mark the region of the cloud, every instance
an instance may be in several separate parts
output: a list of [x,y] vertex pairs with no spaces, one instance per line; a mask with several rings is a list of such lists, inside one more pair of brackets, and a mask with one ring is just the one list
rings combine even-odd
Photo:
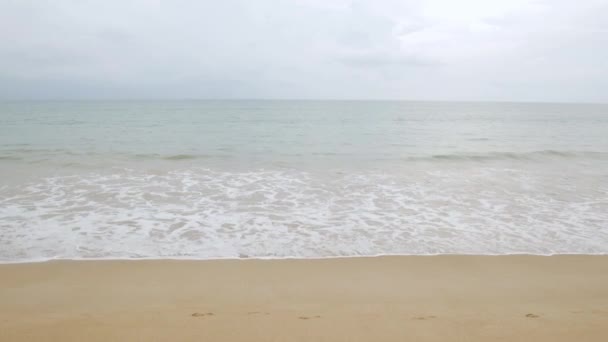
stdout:
[[368,52],[358,53],[354,52],[339,59],[338,60],[348,66],[368,68],[385,67],[409,67],[432,66],[438,65],[438,62],[424,57],[412,55],[394,54],[391,52]]
[[260,1],[230,0],[218,2],[188,0],[60,1],[8,0],[0,2],[0,98],[106,98],[110,97],[173,98],[372,98],[477,100],[608,101],[608,93],[597,91],[608,78],[608,3],[599,0],[573,2],[562,0],[461,0],[411,0],[328,0]]

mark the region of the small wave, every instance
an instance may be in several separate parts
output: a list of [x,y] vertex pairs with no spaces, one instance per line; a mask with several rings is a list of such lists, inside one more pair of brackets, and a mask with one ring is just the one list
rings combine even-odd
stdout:
[[168,160],[184,160],[195,159],[199,157],[200,156],[188,154],[178,154],[176,155],[172,155],[164,157],[163,159]]
[[[571,151],[542,150],[544,151],[521,152],[523,153],[509,152],[493,152],[482,154],[439,154],[433,155],[429,158],[435,160],[458,161],[465,160],[476,161],[499,160],[539,160],[549,158],[608,158],[608,153],[602,152],[580,151],[581,152]],[[428,159],[428,157],[417,157],[411,159]]]
[[62,149],[58,149],[38,148],[16,148],[14,149],[3,149],[4,152],[18,154],[26,154],[47,153],[51,154],[63,153],[69,153],[70,151]]
[[126,155],[127,158],[132,157],[139,159],[159,159],[172,161],[189,160],[197,159],[210,158],[210,155],[200,154],[172,154],[166,155],[154,153],[152,154],[144,154]]
[[6,155],[4,156],[0,155],[0,160],[21,160],[22,158],[16,156]]
[[[0,160],[7,161],[21,161],[38,163],[47,161],[53,162],[59,159],[67,159],[76,164],[86,159],[90,161],[95,160],[126,162],[133,160],[162,160],[172,162],[200,160],[222,160],[231,159],[238,160],[249,156],[235,152],[213,153],[208,154],[202,153],[138,153],[127,151],[114,152],[94,151],[76,151],[68,149],[31,149],[7,149],[1,150]],[[372,160],[397,161],[407,162],[412,161],[476,162],[508,160],[517,161],[540,161],[570,159],[585,159],[608,160],[608,152],[586,151],[541,150],[524,152],[500,151],[473,153],[462,152],[456,153],[400,156],[393,153],[376,152]],[[284,158],[298,157],[299,160],[307,160],[314,161],[322,158],[338,162],[342,160],[358,159],[364,161],[370,158],[364,154],[349,153],[332,151],[326,151],[287,153],[278,151],[273,154],[265,155],[265,160],[280,162],[285,161],[290,162]]]

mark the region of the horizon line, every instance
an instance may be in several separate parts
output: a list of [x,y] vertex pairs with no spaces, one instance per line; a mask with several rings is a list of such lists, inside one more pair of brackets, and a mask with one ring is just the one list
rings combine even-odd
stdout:
[[410,99],[382,98],[361,98],[357,99],[353,98],[249,98],[245,97],[239,98],[196,98],[192,97],[176,98],[123,98],[117,97],[115,98],[40,98],[0,99],[0,103],[21,102],[124,102],[169,102],[192,101],[262,101],[293,102],[297,101],[306,102],[324,101],[329,102],[420,102],[459,103],[510,103],[533,104],[578,104],[601,105],[608,105],[608,102],[590,101],[582,101],[578,102],[574,101],[522,100],[465,100],[431,99]]

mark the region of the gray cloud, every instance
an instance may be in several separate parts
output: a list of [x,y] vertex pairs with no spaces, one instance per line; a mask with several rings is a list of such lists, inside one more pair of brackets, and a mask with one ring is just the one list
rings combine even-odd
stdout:
[[573,2],[562,0],[457,1],[443,0],[412,1],[392,0],[367,1],[357,0],[326,0],[260,1],[230,0],[218,2],[188,0],[58,1],[0,0],[0,99],[29,98],[380,98],[444,100],[608,101],[608,93],[598,90],[606,88],[608,75],[608,3],[599,0]]

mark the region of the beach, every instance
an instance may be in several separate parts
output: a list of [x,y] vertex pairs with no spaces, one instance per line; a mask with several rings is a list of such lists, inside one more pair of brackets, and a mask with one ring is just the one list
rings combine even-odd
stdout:
[[608,105],[543,103],[281,100],[239,100],[105,101],[26,101],[0,104],[0,341],[596,341],[608,340],[608,142]]
[[321,259],[265,260],[170,260],[58,261],[0,265],[0,341],[344,341],[605,341],[608,336],[608,257],[586,255],[552,256],[395,256]]
[[0,1],[0,342],[202,341],[215,342],[528,342],[608,342],[608,91],[608,1],[457,1],[435,0],[403,1],[300,0],[296,1]]

